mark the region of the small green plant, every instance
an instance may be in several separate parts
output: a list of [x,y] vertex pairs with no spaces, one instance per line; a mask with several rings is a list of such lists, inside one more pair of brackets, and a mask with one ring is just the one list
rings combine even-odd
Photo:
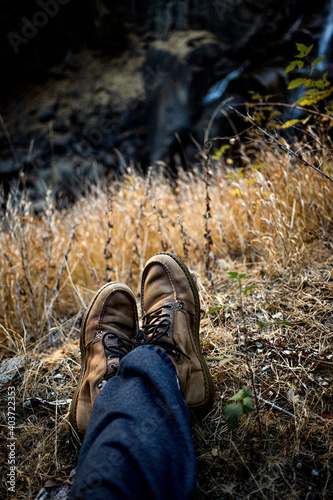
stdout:
[[243,173],[245,169],[244,167],[240,167],[237,172],[238,173],[233,174],[229,174],[224,177],[227,179],[242,179],[244,177],[244,173]]
[[[243,287],[242,284],[242,280],[246,277],[246,273],[241,274],[237,272],[228,272],[228,278],[237,281],[239,286],[239,290],[241,306],[241,309],[243,309],[243,295],[247,295],[247,293],[251,290],[256,287],[256,285],[252,285]],[[212,308],[211,308],[206,312],[206,316],[207,316],[216,312],[227,309],[235,309],[235,306],[231,305],[224,305],[220,306],[216,306]]]
[[241,305],[241,309],[243,309],[243,294],[245,295],[257,285],[254,285],[242,287],[242,280],[246,277],[246,273],[230,272],[228,272],[228,277],[233,280],[237,282],[238,282],[240,299]]
[[243,388],[228,400],[226,405],[223,411],[226,422],[229,430],[234,429],[240,420],[243,415],[247,415],[254,410],[254,402],[253,397],[251,392],[247,386],[243,386]]
[[221,157],[225,155],[226,151],[230,149],[231,146],[229,144],[225,144],[221,146],[219,147],[221,148],[215,149],[213,156],[212,154],[212,159],[217,160],[217,161],[221,159]]
[[[309,113],[305,118],[289,120],[279,127],[282,128],[288,128],[299,123],[306,124],[311,118],[313,109],[318,111],[317,107],[318,103],[322,104],[324,108],[324,113],[328,115],[332,113],[333,105],[332,101],[326,103],[326,99],[330,97],[333,93],[333,86],[327,79],[327,72],[322,75],[318,78],[315,78],[314,71],[325,57],[324,55],[316,58],[310,63],[308,56],[313,49],[313,45],[307,46],[300,43],[295,43],[298,51],[294,60],[290,62],[285,71],[287,73],[305,68],[309,71],[308,78],[302,77],[298,77],[291,80],[288,86],[288,90],[292,90],[304,86],[304,91],[303,95],[299,96],[293,104],[294,106],[309,107]],[[330,120],[330,127],[333,123],[329,116],[323,116],[324,121]]]
[[[309,57],[313,49],[313,45],[307,46],[301,43],[296,43],[297,53],[287,66],[285,70],[286,73],[299,72],[290,80],[287,90],[292,91],[299,90],[293,103],[292,104],[277,102],[271,102],[272,95],[265,96],[253,91],[249,91],[250,99],[252,102],[247,103],[248,112],[251,110],[251,118],[243,116],[244,120],[256,126],[259,124],[264,125],[268,125],[276,129],[287,129],[297,125],[301,127],[307,124],[310,120],[319,119],[323,122],[327,122],[329,127],[333,127],[333,85],[327,78],[328,72],[321,72],[320,64],[325,58],[325,54],[310,61]],[[277,123],[276,119],[281,118],[279,107],[293,107],[303,113],[302,115],[288,120],[283,123]]]

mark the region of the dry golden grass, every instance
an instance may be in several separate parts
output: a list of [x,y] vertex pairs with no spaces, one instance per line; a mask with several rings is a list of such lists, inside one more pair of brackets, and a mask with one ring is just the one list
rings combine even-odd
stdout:
[[[133,173],[107,189],[97,187],[66,211],[58,212],[49,199],[45,215],[38,217],[32,215],[27,202],[11,200],[0,237],[0,336],[2,357],[26,355],[25,371],[15,379],[16,394],[17,480],[16,498],[33,498],[49,477],[65,482],[76,463],[77,450],[64,419],[67,407],[23,407],[23,402],[32,397],[53,401],[71,398],[78,377],[80,358],[78,344],[79,323],[85,306],[104,280],[127,281],[139,298],[141,273],[147,258],[162,250],[176,252],[188,265],[196,277],[202,301],[202,345],[217,387],[216,404],[204,422],[192,426],[199,466],[198,498],[265,498],[269,499],[332,498],[333,423],[332,374],[332,228],[333,198],[331,184],[312,170],[298,166],[287,154],[263,143],[255,155],[243,148],[242,159],[245,169],[242,174],[223,164],[209,166],[210,216],[207,220],[205,173],[181,173],[175,184],[152,172],[146,180]],[[228,398],[246,384],[258,395],[258,411],[253,412],[233,431],[228,430],[223,417],[223,408]],[[302,154],[329,171],[333,168],[322,152],[302,145]],[[256,285],[247,295],[240,293],[237,284],[228,278],[228,271],[247,273],[242,286]],[[6,387],[2,387],[2,449],[6,450]],[[225,307],[207,315],[207,311],[216,306]],[[266,323],[266,327],[258,327],[257,320]],[[8,494],[3,481],[3,499]],[[6,453],[2,461],[6,473]],[[207,222],[213,244],[207,235]],[[261,400],[278,405],[277,409]]]

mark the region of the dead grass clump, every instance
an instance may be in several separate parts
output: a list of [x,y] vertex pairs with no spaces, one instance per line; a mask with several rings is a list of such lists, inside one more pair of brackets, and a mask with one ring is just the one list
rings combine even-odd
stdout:
[[[199,463],[198,498],[328,498],[332,487],[333,401],[331,391],[332,369],[332,258],[331,254],[333,198],[330,185],[319,174],[296,165],[288,155],[263,144],[255,161],[244,156],[245,169],[240,172],[211,163],[208,180],[200,173],[181,173],[173,186],[154,171],[146,179],[134,174],[126,176],[108,192],[99,186],[66,211],[56,210],[49,195],[45,215],[35,217],[28,202],[10,200],[0,236],[0,338],[3,358],[21,354],[26,356],[25,371],[12,382],[16,389],[17,485],[16,498],[33,498],[46,479],[54,477],[58,483],[65,482],[76,463],[77,452],[64,418],[79,375],[78,329],[83,310],[96,290],[106,279],[126,281],[139,296],[141,275],[146,259],[162,250],[175,252],[187,262],[197,279],[202,305],[202,344],[217,386],[216,404],[202,425],[194,424],[193,430]],[[257,396],[257,408],[232,431],[228,430],[223,417],[224,403],[244,385],[248,385]],[[3,408],[2,425],[6,430],[6,386],[0,388]],[[246,274],[241,284],[227,277],[229,271]],[[6,437],[4,433],[1,444],[6,451]],[[3,459],[5,473],[7,455]],[[207,199],[210,214],[207,218]],[[241,290],[250,286],[246,294]]]

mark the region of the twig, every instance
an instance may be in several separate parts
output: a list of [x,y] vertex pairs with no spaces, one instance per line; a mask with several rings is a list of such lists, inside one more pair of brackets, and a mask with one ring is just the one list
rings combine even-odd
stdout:
[[65,264],[68,274],[70,282],[80,301],[83,308],[84,309],[86,309],[87,306],[84,301],[79,291],[75,285],[72,279],[71,273],[68,265],[67,258],[65,260]]
[[87,267],[90,274],[100,289],[101,286],[101,283],[99,279],[98,275],[95,269],[91,267],[83,254],[81,254],[81,257],[84,261]]
[[[259,410],[258,397],[255,385],[254,378],[254,373],[252,367],[250,363],[248,352],[248,343],[246,340],[245,347],[245,357],[248,368],[250,372],[251,377],[251,381],[255,402],[256,410],[258,422],[260,437],[262,437],[262,431],[260,415]],[[247,329],[245,328],[244,334],[245,332],[246,339],[248,338]]]
[[27,336],[27,331],[21,314],[20,301],[21,287],[17,271],[15,272],[16,282],[16,288],[17,296],[16,307],[18,315],[18,318],[23,330],[24,335],[24,339],[26,342]]
[[139,256],[138,252],[137,243],[140,237],[139,231],[140,231],[142,217],[143,217],[144,210],[149,192],[150,187],[151,183],[152,169],[153,168],[149,167],[146,181],[146,185],[144,195],[140,207],[138,220],[135,231],[135,237],[133,241],[130,262],[128,268],[127,282],[132,281],[133,277],[132,272],[132,267],[134,259],[135,254]]
[[65,269],[68,254],[70,250],[72,241],[74,236],[75,225],[73,224],[70,236],[64,253],[63,260],[58,272],[57,279],[57,280],[53,289],[53,290],[50,302],[48,309],[46,313],[46,320],[48,323],[48,331],[51,327],[51,319],[54,303],[57,297],[57,294],[59,289],[60,281],[63,273],[64,267]]
[[303,163],[307,166],[313,169],[319,173],[332,182],[333,182],[333,179],[321,170],[313,165],[303,158],[300,154],[296,152],[288,146],[286,146],[279,141],[274,137],[260,127],[248,116],[246,116],[234,108],[231,107],[231,109],[244,119],[248,121],[267,137],[277,144],[279,147],[289,154],[294,156]]
[[234,99],[233,97],[230,97],[226,99],[219,104],[214,111],[210,119],[206,131],[205,129],[205,134],[204,139],[205,145],[209,140],[209,134],[210,134],[213,123],[217,115],[220,111],[226,104]]
[[106,242],[104,250],[105,268],[105,274],[104,279],[105,283],[109,282],[111,278],[108,274],[108,271],[115,272],[115,269],[109,265],[109,262],[112,258],[112,253],[110,249],[111,246],[113,225],[113,196],[114,194],[110,187],[107,193],[107,205],[108,209],[107,214],[107,235]]
[[205,254],[205,263],[206,277],[208,278],[212,285],[214,285],[210,268],[211,246],[212,248],[213,243],[209,224],[209,220],[212,218],[211,213],[210,202],[211,200],[209,192],[210,174],[210,160],[209,156],[212,145],[211,143],[206,143],[205,154],[206,157],[205,162],[205,171],[204,175],[205,193],[206,210],[204,214],[205,222],[205,231],[204,235],[206,243],[204,252]]
[[226,245],[228,249],[229,255],[232,256],[233,256],[234,252],[233,252],[229,243],[227,239],[225,234],[224,227],[222,219],[222,218],[219,214],[218,218],[220,225],[220,231],[222,239],[222,240]]
[[188,264],[189,253],[188,249],[189,243],[186,233],[184,230],[182,219],[180,215],[178,215],[178,219],[182,238],[183,245],[184,259],[185,264]]
[[268,401],[264,399],[259,396],[257,396],[258,400],[259,400],[270,406],[275,409],[284,413],[289,416],[293,418],[297,418],[296,417],[295,415],[280,407],[274,403]]
[[323,118],[327,118],[331,120],[333,120],[333,116],[328,115],[317,111],[308,109],[304,107],[298,105],[285,103],[277,102],[272,102],[260,103],[256,102],[254,103],[250,103],[246,102],[245,105],[248,106],[278,106],[292,108],[298,110],[307,112],[307,113],[322,117]]
[[162,231],[162,227],[160,219],[160,214],[163,218],[163,215],[161,209],[157,209],[155,201],[152,198],[152,206],[154,210],[157,220],[157,228],[160,239],[162,250],[164,252],[168,251],[167,250],[167,245],[163,238]]
[[48,284],[49,272],[51,257],[51,252],[52,248],[51,241],[51,218],[52,210],[50,196],[50,192],[48,189],[47,193],[48,209],[46,212],[47,218],[47,259],[45,275],[44,296],[44,313],[46,313],[47,307]]
[[254,395],[255,402],[256,408],[257,418],[258,422],[259,430],[260,437],[262,437],[262,429],[260,416],[259,409],[258,398],[254,380],[254,375],[248,356],[246,351],[246,360],[251,377],[251,382]]
[[20,248],[22,266],[26,283],[28,290],[30,302],[32,313],[34,317],[36,326],[36,330],[37,338],[39,335],[39,324],[38,317],[36,311],[33,291],[32,286],[29,279],[27,265],[27,255],[24,232],[22,225],[22,221],[20,221],[20,234],[21,238],[20,243],[21,243]]
[[[259,342],[264,346],[268,347],[282,354],[286,357],[291,357],[297,359],[302,359],[328,367],[332,367],[332,361],[326,361],[317,357],[311,356],[311,352],[308,356],[303,354],[304,350],[303,349],[301,354],[294,350],[292,351],[288,348],[277,346],[260,337],[256,338],[248,336],[245,332],[247,342],[251,342],[255,344]],[[291,322],[290,326],[294,326],[295,324]]]
[[266,500],[266,497],[263,492],[262,489],[255,478],[255,477],[247,465],[242,456],[239,452],[236,446],[232,440],[231,441],[231,442],[236,452],[241,460],[243,464],[250,474],[258,489],[262,495],[265,500]]

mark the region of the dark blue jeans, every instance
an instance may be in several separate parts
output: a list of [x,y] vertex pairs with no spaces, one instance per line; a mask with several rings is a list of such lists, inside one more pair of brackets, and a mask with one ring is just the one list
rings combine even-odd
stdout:
[[95,401],[91,417],[81,450],[78,463],[76,476],[70,493],[70,499],[119,500],[186,500],[192,498],[195,490],[197,473],[195,454],[191,434],[189,411],[183,397],[174,365],[168,355],[157,347],[147,345],[138,347],[122,359],[117,375],[109,380]]

